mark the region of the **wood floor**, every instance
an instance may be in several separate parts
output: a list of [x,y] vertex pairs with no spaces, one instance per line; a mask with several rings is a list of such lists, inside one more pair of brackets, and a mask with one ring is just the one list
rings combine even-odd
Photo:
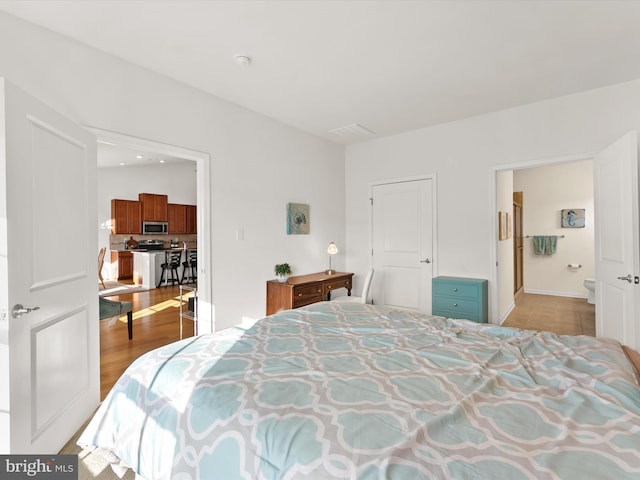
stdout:
[[595,336],[595,305],[588,304],[586,299],[521,293],[516,297],[516,306],[502,325],[508,327],[512,327],[535,330],[548,331],[558,334],[569,335],[584,335]]
[[[179,329],[180,325],[179,316],[179,286],[170,286],[154,289],[149,291],[106,297],[112,300],[129,301],[133,302],[133,339],[128,341],[127,318],[125,314],[117,321],[105,320],[100,322],[101,378],[101,400],[104,398],[115,382],[132,362],[142,354],[174,341],[180,338]],[[183,323],[183,337],[193,336],[193,322],[186,319]]]

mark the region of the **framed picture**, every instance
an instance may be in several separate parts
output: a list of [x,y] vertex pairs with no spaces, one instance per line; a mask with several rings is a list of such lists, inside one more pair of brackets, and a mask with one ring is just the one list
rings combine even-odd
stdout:
[[309,234],[310,228],[310,218],[309,213],[310,209],[308,204],[292,203],[287,203],[286,220],[286,226],[287,234]]
[[585,228],[585,209],[562,209],[561,212],[561,228]]

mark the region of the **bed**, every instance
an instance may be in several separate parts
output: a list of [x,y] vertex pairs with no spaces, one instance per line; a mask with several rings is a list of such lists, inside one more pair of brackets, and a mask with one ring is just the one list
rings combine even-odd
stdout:
[[173,343],[142,356],[119,379],[77,442],[83,447],[97,449],[110,458],[113,468],[131,468],[145,480],[170,479],[395,479],[621,479],[640,478],[640,389],[636,372],[618,342],[583,336],[564,336],[449,319],[366,304],[323,302],[263,318],[249,329],[234,328]]

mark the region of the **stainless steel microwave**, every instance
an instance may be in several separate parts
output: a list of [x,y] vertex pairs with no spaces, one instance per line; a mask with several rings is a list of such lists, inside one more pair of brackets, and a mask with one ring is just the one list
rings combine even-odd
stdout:
[[168,222],[142,222],[142,234],[146,235],[150,235],[152,234],[156,235],[161,234],[168,234]]

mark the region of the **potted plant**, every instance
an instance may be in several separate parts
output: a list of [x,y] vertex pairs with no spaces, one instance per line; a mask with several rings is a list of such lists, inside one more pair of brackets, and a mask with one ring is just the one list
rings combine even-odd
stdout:
[[284,263],[280,264],[276,264],[274,268],[274,271],[276,275],[278,281],[284,283],[287,281],[288,277],[292,272],[290,267],[288,263]]

